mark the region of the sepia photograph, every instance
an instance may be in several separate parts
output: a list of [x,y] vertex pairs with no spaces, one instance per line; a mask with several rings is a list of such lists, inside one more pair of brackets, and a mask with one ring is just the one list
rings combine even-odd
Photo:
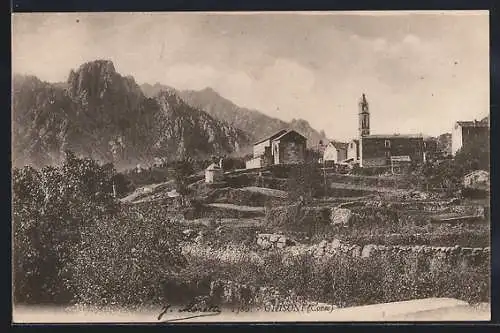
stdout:
[[490,44],[488,11],[301,11],[292,12],[114,12],[12,13],[11,191],[12,197],[12,323],[107,323],[352,322],[483,321],[491,320],[490,159]]

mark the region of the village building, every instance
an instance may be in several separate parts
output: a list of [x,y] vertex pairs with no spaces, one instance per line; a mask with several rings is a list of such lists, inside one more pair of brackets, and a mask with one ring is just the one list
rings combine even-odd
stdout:
[[423,136],[419,135],[404,135],[394,134],[392,135],[373,135],[362,137],[360,140],[361,144],[360,155],[360,166],[365,167],[381,167],[390,165],[391,157],[396,156],[400,158],[406,155],[411,162],[420,163],[424,162],[424,145]]
[[482,170],[476,170],[465,175],[463,179],[463,184],[465,188],[473,189],[488,190],[489,190],[490,186],[490,179],[489,172]]
[[[413,163],[421,163],[425,161],[425,150],[424,138],[422,135],[396,134],[370,134],[370,120],[369,105],[364,93],[359,102],[359,136],[350,142],[347,151],[347,159],[358,163],[360,167],[381,167],[393,169],[395,163],[401,166]],[[395,169],[400,170],[399,166]]]
[[452,136],[452,154],[454,155],[461,149],[475,143],[489,144],[489,118],[487,117],[480,121],[475,120],[473,121],[457,121],[453,127]]
[[205,171],[205,183],[214,183],[222,181],[224,177],[223,170],[220,166],[214,163],[213,163],[207,167]]
[[344,143],[338,142],[329,142],[325,149],[324,150],[323,155],[323,159],[322,159],[325,164],[333,164],[342,162],[346,160],[347,158],[348,149],[348,145]]
[[408,172],[411,166],[411,158],[407,155],[403,155],[401,156],[392,156],[390,157],[390,161],[391,173],[394,174],[403,174]]
[[347,160],[352,161],[358,161],[359,157],[359,140],[357,139],[353,139],[352,141],[348,143],[347,150]]
[[272,135],[262,139],[255,143],[253,147],[253,158],[246,162],[246,169],[268,167],[266,166],[281,164],[299,164],[305,162],[306,152],[306,147],[307,139],[295,130],[288,130],[284,129],[277,132]]

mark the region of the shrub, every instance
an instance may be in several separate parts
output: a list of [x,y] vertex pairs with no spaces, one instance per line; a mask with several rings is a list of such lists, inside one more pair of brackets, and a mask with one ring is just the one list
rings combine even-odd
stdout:
[[233,253],[234,261],[222,260],[224,251],[212,252],[196,257],[188,256],[191,264],[199,270],[210,272],[210,279],[224,279],[257,287],[274,287],[283,294],[287,295],[291,292],[310,300],[330,303],[341,307],[400,301],[430,297],[453,297],[473,303],[490,301],[488,263],[462,268],[448,264],[442,264],[431,270],[429,261],[425,255],[417,255],[413,261],[418,265],[413,265],[397,254],[364,258],[339,255],[317,259],[306,253],[284,256],[285,252],[279,251],[240,254],[230,249],[227,254]]
[[60,167],[47,167],[39,171],[29,167],[13,170],[14,303],[62,303],[79,302],[103,305],[113,301],[145,303],[150,296],[158,297],[160,281],[178,264],[182,264],[175,224],[161,224],[164,217],[162,209],[141,211],[129,210],[119,206],[112,196],[112,182],[115,172],[112,165],[100,165],[89,158],[78,158],[69,151],[64,162]]
[[313,198],[323,194],[325,186],[324,185],[324,180],[317,163],[307,163],[293,166],[289,174],[288,184],[289,198],[294,201],[301,197],[308,201],[309,201]]
[[82,235],[82,244],[79,248],[77,253],[73,253],[75,271],[72,278],[73,289],[79,303],[97,305],[119,304],[123,306],[153,304],[164,301],[163,284],[170,280],[177,269],[186,264],[181,254],[179,244],[181,237],[180,226],[173,221],[163,220],[161,216],[147,215],[142,212],[130,210],[85,226]]
[[28,167],[13,170],[13,194],[14,268],[14,300],[18,303],[57,303],[70,301],[72,295],[67,283],[71,279],[72,269],[71,253],[80,243],[80,232],[83,225],[117,211],[112,195],[111,180],[115,169],[110,165],[99,166],[94,160],[77,158],[72,152],[67,152],[65,161],[59,168],[48,167],[38,170]]

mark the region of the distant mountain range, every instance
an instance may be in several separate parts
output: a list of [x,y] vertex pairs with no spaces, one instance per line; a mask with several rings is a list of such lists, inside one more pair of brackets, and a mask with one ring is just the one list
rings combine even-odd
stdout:
[[213,117],[205,112],[186,103],[171,89],[162,89],[151,96],[146,96],[132,77],[125,77],[116,72],[112,61],[98,60],[83,64],[76,70],[71,70],[67,82],[51,83],[44,82],[33,76],[15,75],[13,79],[13,103],[12,118],[13,122],[12,151],[14,166],[27,165],[41,166],[59,162],[65,150],[69,149],[86,156],[90,156],[104,162],[113,162],[119,168],[125,168],[140,163],[146,164],[152,162],[155,157],[166,157],[171,160],[188,156],[199,158],[207,158],[213,155],[243,154],[249,151],[252,137],[243,131]]
[[319,132],[311,127],[307,121],[302,119],[294,119],[290,122],[286,122],[282,120],[268,116],[259,111],[237,106],[231,101],[223,97],[217,92],[211,88],[206,88],[200,91],[190,90],[186,90],[178,91],[168,86],[157,83],[154,85],[146,84],[140,85],[146,96],[153,96],[163,90],[175,91],[184,101],[193,107],[198,108],[206,112],[215,118],[224,122],[249,134],[254,141],[285,128],[291,128],[303,134],[308,140],[308,147],[316,147],[320,140],[324,142],[328,141],[323,131]]

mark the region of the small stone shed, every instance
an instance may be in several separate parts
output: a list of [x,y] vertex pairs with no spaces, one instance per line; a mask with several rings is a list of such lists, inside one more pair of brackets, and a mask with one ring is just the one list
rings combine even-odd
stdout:
[[212,183],[222,181],[224,177],[223,173],[223,169],[218,165],[214,163],[213,163],[206,168],[205,173],[205,183]]

